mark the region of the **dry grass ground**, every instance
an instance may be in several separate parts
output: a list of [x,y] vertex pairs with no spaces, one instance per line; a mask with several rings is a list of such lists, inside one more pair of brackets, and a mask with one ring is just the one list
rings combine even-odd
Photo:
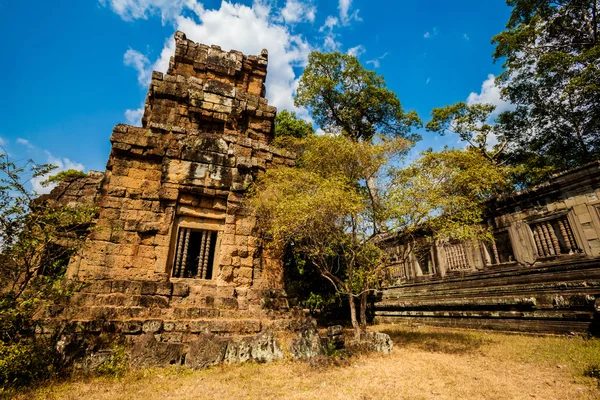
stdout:
[[502,399],[600,399],[600,391],[596,380],[584,377],[583,372],[587,366],[600,363],[600,340],[575,337],[538,337],[434,328],[411,328],[386,325],[374,327],[391,335],[396,345],[391,355],[370,354],[353,357],[328,367],[288,361],[264,365],[249,364],[224,366],[202,371],[191,371],[184,369],[170,369],[134,371],[119,379],[98,378],[56,383],[22,395],[22,399],[39,398],[85,400],[150,399]]

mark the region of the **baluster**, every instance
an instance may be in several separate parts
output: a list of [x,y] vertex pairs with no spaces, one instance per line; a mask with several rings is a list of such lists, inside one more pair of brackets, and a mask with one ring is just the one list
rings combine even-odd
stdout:
[[541,245],[542,246],[543,256],[547,256],[551,254],[550,253],[545,240],[543,230],[540,224],[536,224],[535,228],[537,230]]
[[563,240],[564,240],[568,250],[569,254],[573,254],[574,247],[572,243],[568,233],[567,234],[567,229],[565,226],[565,222],[562,218],[558,220],[558,222],[559,226]]
[[573,230],[572,229],[569,223],[567,218],[565,216],[564,221],[564,222],[566,229],[571,241],[573,250],[574,252],[578,252],[580,250],[578,246],[577,247],[577,242],[574,236]]
[[553,227],[551,223],[550,222],[546,222],[546,227],[550,234],[551,239],[554,250],[555,250],[555,254],[559,255],[563,252],[561,252],[560,243],[556,235]]
[[201,279],[204,273],[203,268],[203,258],[206,241],[206,231],[202,231],[201,236],[201,241],[199,254],[198,259],[197,272],[196,277]]
[[533,234],[535,243],[536,243],[536,249],[539,257],[543,256],[543,249],[539,235],[539,233],[536,226],[533,226],[532,229]]
[[181,271],[181,264],[183,245],[185,233],[186,229],[180,229],[179,232],[178,244],[176,252],[176,260],[173,273],[174,272],[173,276],[176,277],[180,277]]
[[188,261],[188,249],[190,234],[191,230],[186,228],[185,233],[184,246],[183,250],[181,267],[182,266],[183,268],[183,272],[180,268],[180,275],[182,273],[183,277],[185,277],[185,271],[187,267]]
[[206,241],[205,252],[203,256],[203,264],[202,268],[203,272],[202,275],[202,279],[206,279],[207,275],[207,274],[210,252],[212,237],[212,233],[210,232],[206,232]]
[[543,237],[545,238],[546,244],[549,250],[550,254],[551,255],[555,255],[554,247],[553,247],[549,232],[547,228],[546,223],[541,223],[542,233],[543,231]]
[[451,247],[449,246],[444,246],[444,251],[445,249],[447,268],[448,270],[452,270],[452,264],[451,251]]
[[499,264],[500,262],[499,254],[496,243],[495,238],[494,239],[492,242],[492,249],[494,257],[495,263],[495,264]]
[[456,268],[456,251],[455,246],[450,246],[450,253],[452,270],[455,270]]

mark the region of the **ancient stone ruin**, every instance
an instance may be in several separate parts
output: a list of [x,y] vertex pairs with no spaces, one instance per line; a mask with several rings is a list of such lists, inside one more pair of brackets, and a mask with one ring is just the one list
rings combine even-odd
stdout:
[[383,243],[392,261],[388,271],[387,284],[380,301],[375,304],[376,319],[382,322],[421,323],[436,325],[534,332],[561,333],[598,331],[600,305],[600,162],[595,162],[555,176],[549,181],[532,189],[497,198],[490,202],[488,224],[493,230],[494,242],[488,243],[435,242],[425,241],[413,245],[408,258],[402,257],[408,245],[391,236]]
[[[283,357],[283,350],[271,333],[276,330],[305,328],[288,349],[299,358],[323,353],[321,339],[313,325],[286,310],[281,259],[264,246],[253,215],[242,206],[245,191],[252,182],[270,167],[294,165],[294,155],[271,145],[276,110],[264,98],[268,56],[265,50],[258,57],[193,43],[180,32],[175,33],[176,50],[166,74],[153,72],[141,127],[116,125],[111,138],[112,148],[105,173],[95,172],[84,178],[68,178],[44,200],[61,204],[96,206],[98,216],[81,252],[71,257],[67,273],[70,280],[82,284],[67,309],[51,314],[54,321],[68,321],[74,331],[93,334],[114,333],[126,338],[135,350],[131,360],[138,365],[185,364],[195,368],[223,361],[266,361]],[[403,243],[394,235],[381,242],[391,257],[382,297],[374,304],[377,321],[427,324],[540,332],[585,332],[599,319],[594,310],[600,308],[600,161],[554,177],[550,182],[528,191],[496,199],[490,205],[489,223],[494,232],[494,243],[431,242]],[[390,340],[373,336],[370,340],[380,348],[391,348]],[[330,338],[340,341],[339,332]]]
[[[70,320],[80,330],[91,332],[109,331],[136,337],[146,334],[143,343],[190,343],[207,334],[228,335],[251,335],[288,326],[290,321],[287,315],[266,310],[265,301],[272,308],[285,308],[287,302],[279,296],[283,291],[282,268],[279,258],[265,249],[255,226],[255,218],[241,207],[244,192],[250,183],[272,166],[294,165],[293,154],[271,146],[276,109],[268,104],[265,94],[268,55],[266,49],[259,56],[246,56],[236,51],[225,52],[216,46],[210,47],[192,42],[180,31],[175,36],[176,50],[166,74],[153,72],[141,126],[116,125],[111,138],[112,148],[105,173],[91,173],[87,178],[69,179],[53,191],[48,200],[66,204],[95,204],[98,210],[95,226],[80,254],[71,257],[67,273],[70,280],[85,283],[59,318]],[[246,358],[259,353],[245,338],[237,347],[229,346],[230,351],[245,353],[232,358]],[[268,339],[258,338],[257,348],[276,346]],[[167,353],[176,358],[183,351],[178,348]]]

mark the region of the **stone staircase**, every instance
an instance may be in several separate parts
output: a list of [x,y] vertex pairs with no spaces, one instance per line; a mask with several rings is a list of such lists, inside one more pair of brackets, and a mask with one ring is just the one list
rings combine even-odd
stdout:
[[193,296],[193,303],[188,297],[191,289],[185,283],[134,281],[98,281],[83,286],[71,299],[67,307],[59,311],[49,309],[39,333],[49,332],[58,324],[66,324],[68,330],[77,333],[101,334],[106,333],[134,336],[150,333],[160,342],[188,343],[194,341],[198,335],[207,334],[226,337],[255,335],[265,331],[278,331],[288,329],[294,321],[288,312],[261,309],[255,310],[241,310],[233,308],[216,307],[210,296],[203,297]]
[[375,305],[376,321],[384,323],[403,323],[526,332],[555,333],[587,332],[594,329],[598,319],[597,311],[600,306],[600,263],[596,260],[582,260],[570,263],[549,263],[532,268],[517,267],[510,269],[460,276],[430,279],[385,289],[381,298]]

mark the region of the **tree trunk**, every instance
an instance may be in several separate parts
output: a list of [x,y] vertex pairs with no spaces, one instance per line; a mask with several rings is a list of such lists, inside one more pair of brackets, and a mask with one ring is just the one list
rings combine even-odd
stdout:
[[368,292],[367,293],[366,291],[361,294],[360,299],[360,323],[361,331],[366,334],[367,321],[366,312],[367,308],[367,304]]
[[385,226],[385,221],[380,220],[379,216],[380,206],[380,202],[378,190],[377,185],[377,181],[375,177],[372,176],[366,179],[366,184],[372,204],[374,220],[373,219],[374,229],[374,233],[380,232]]
[[354,331],[355,335],[355,339],[360,342],[361,329],[357,319],[356,306],[354,296],[348,293],[348,297],[350,309],[350,313],[351,321]]

